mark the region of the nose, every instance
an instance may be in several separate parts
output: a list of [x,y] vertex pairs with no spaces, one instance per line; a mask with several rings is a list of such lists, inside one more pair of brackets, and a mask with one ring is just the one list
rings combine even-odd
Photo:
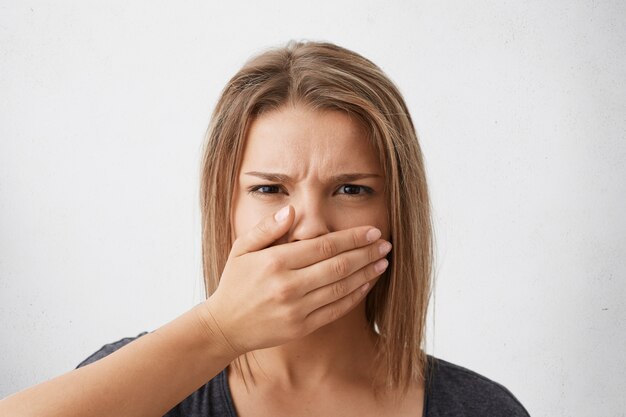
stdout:
[[332,229],[330,225],[332,221],[332,214],[329,207],[325,206],[319,198],[308,196],[297,200],[293,200],[290,202],[294,208],[295,214],[295,218],[288,236],[288,242],[310,239],[329,233]]

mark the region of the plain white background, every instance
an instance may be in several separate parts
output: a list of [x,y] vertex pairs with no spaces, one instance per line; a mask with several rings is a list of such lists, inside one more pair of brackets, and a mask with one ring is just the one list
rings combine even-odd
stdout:
[[476,371],[508,387],[534,416],[624,416],[626,377],[625,345],[626,199],[626,5],[618,1],[430,1],[204,2],[106,1],[44,2],[3,0],[0,11],[0,397],[65,372],[106,343],[154,329],[202,301],[198,191],[200,148],[211,110],[223,85],[252,54],[293,39],[329,40],[354,50],[375,61],[399,85],[413,116],[426,160],[436,225],[437,283],[429,319],[427,352]]

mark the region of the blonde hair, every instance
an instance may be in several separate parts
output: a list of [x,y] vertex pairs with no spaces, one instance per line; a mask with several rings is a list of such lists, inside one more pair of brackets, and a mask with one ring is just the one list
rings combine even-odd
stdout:
[[[389,267],[368,295],[366,301],[366,316],[369,323],[380,335],[377,345],[376,369],[388,388],[399,388],[403,394],[412,383],[425,376],[426,355],[422,349],[432,278],[432,228],[428,193],[423,159],[414,126],[405,103],[397,87],[374,63],[354,52],[330,43],[290,41],[286,46],[269,50],[250,59],[228,83],[222,92],[212,116],[207,132],[201,172],[201,196],[203,268],[207,298],[216,290],[230,250],[231,236],[230,218],[232,193],[235,186],[247,129],[254,117],[288,104],[303,104],[315,109],[344,111],[361,122],[368,132],[368,139],[374,146],[386,179],[386,196],[389,210],[388,219],[394,249],[390,254]],[[237,365],[240,371],[241,365],[238,358]]]

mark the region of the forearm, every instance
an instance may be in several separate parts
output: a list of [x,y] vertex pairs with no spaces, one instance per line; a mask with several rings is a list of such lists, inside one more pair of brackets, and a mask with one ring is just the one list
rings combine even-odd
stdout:
[[225,368],[235,356],[219,335],[206,326],[205,310],[196,307],[153,332],[145,335],[100,360],[8,397],[0,402],[0,415],[29,416],[161,416]]

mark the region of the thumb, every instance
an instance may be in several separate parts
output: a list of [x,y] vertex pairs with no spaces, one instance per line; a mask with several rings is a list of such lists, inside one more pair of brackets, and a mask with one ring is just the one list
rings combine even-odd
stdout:
[[264,218],[250,231],[235,241],[231,250],[231,256],[240,256],[246,253],[260,250],[265,248],[282,236],[288,231],[293,219],[291,206],[287,205],[271,215]]

